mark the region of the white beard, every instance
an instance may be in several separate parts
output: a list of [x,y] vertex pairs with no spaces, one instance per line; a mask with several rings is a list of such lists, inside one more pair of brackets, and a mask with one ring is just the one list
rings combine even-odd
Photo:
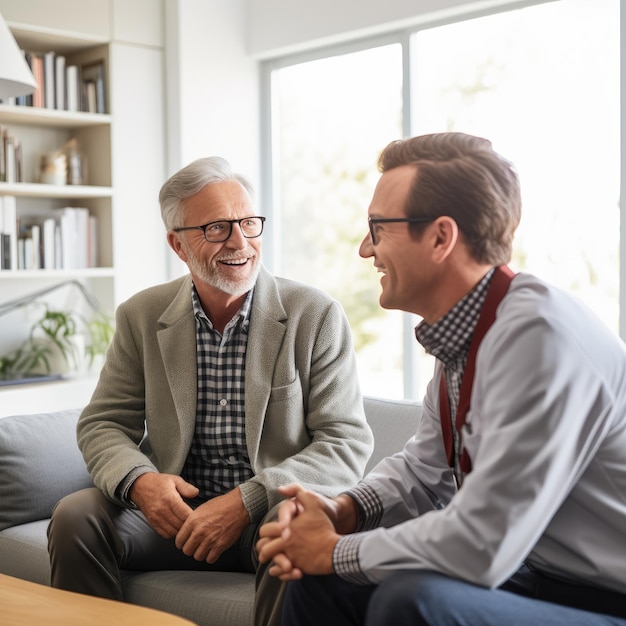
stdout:
[[249,258],[248,262],[254,265],[252,273],[247,279],[235,281],[226,278],[221,274],[219,266],[208,263],[195,257],[188,249],[187,254],[188,259],[187,264],[191,272],[199,279],[211,286],[227,294],[235,297],[243,295],[251,290],[254,286],[260,270],[260,265],[258,256],[254,256]]

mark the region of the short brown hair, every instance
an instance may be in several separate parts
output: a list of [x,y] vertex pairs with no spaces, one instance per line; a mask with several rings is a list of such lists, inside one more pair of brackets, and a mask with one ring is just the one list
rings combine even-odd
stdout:
[[474,259],[479,262],[497,265],[508,263],[511,257],[513,237],[521,216],[521,196],[518,176],[512,164],[493,150],[491,142],[482,138],[458,132],[429,134],[392,142],[381,153],[378,164],[381,172],[405,165],[416,165],[416,174],[405,208],[405,214],[409,217],[428,216],[450,216],[455,220]]

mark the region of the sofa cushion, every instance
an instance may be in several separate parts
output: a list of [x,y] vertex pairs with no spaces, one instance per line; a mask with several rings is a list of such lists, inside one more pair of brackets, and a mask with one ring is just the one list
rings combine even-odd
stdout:
[[0,530],[19,524],[49,518],[56,503],[66,494],[93,485],[76,442],[76,425],[80,409],[62,411],[0,418],[0,526]]
[[162,571],[142,572],[122,570],[124,599],[128,602],[176,614],[202,626],[250,626],[253,622],[253,611],[255,588],[255,576],[249,573],[189,571]]
[[47,544],[47,528],[49,523],[48,519],[13,526],[0,531],[0,572],[15,577],[46,585],[50,585],[50,565]]
[[365,396],[364,405],[368,423],[372,429],[375,443],[373,453],[367,464],[365,474],[369,473],[375,465],[383,459],[402,450],[406,442],[416,434],[422,411],[421,403],[416,401],[383,399],[370,396]]

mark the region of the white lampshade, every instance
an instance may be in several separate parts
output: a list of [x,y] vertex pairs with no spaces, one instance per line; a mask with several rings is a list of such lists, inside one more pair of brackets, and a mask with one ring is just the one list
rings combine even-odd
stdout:
[[19,47],[2,16],[0,14],[0,98],[5,98],[24,95],[32,93],[38,85]]

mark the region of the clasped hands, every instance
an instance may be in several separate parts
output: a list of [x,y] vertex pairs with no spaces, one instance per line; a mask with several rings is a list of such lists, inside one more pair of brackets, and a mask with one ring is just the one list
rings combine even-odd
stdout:
[[341,496],[331,499],[306,490],[298,484],[291,484],[279,488],[279,492],[288,499],[281,504],[276,521],[266,523],[260,529],[256,546],[260,563],[273,562],[268,571],[272,575],[283,581],[297,580],[305,574],[316,575],[332,574],[334,571],[332,559],[334,548],[342,533],[353,532],[356,526],[356,508],[352,499],[347,496]]
[[149,472],[139,476],[134,482],[130,492],[131,499],[140,509],[156,532],[164,538],[175,538],[175,544],[182,552],[198,561],[213,563],[231,546],[239,539],[243,531],[251,522],[242,500],[240,490],[237,488],[226,494],[214,498],[202,504],[194,510],[185,502],[184,498],[195,498],[199,492],[198,488],[176,475]]

